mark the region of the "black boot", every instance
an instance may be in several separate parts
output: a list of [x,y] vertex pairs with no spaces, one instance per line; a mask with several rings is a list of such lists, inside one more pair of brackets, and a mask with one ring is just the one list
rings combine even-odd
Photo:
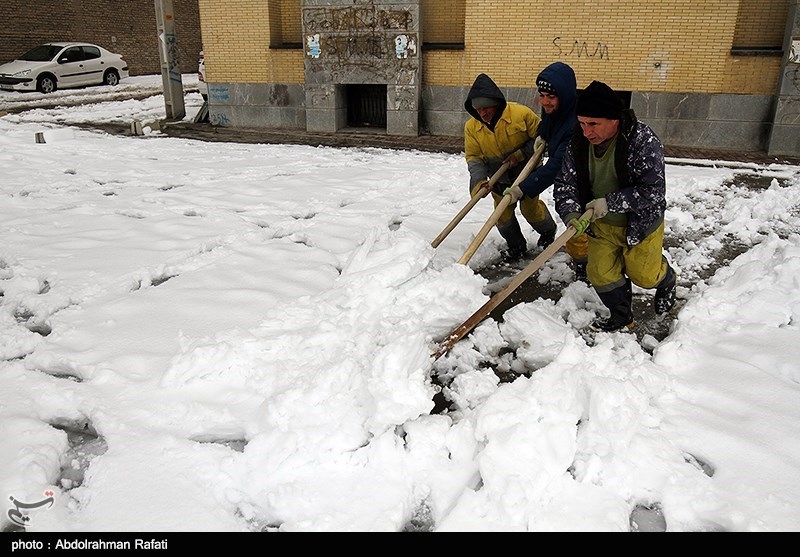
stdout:
[[552,244],[555,238],[557,227],[555,222],[548,211],[545,219],[532,225],[535,231],[539,234],[539,238],[536,245],[542,250]]
[[586,269],[587,261],[574,260],[574,265],[575,281],[578,282],[579,281],[584,283],[590,285],[588,278]]
[[508,261],[515,261],[520,259],[525,256],[528,250],[527,246],[527,242],[521,231],[517,218],[513,218],[502,224],[498,223],[497,228],[502,237],[506,240],[508,247],[507,251],[503,255],[504,259]]
[[667,265],[667,274],[657,286],[653,302],[654,306],[654,310],[657,315],[662,315],[668,313],[674,306],[676,302],[676,274],[671,266]]
[[634,325],[634,321],[632,311],[632,289],[630,280],[626,277],[624,285],[616,288],[608,292],[598,293],[601,300],[610,311],[611,315],[607,318],[600,318],[594,321],[591,326],[595,331],[611,332],[620,330],[629,331],[633,329]]

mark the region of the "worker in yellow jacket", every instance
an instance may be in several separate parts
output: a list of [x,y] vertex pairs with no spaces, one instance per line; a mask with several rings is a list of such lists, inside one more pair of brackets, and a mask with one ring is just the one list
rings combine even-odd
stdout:
[[[464,125],[465,155],[470,177],[470,191],[472,195],[487,184],[491,176],[506,162],[510,163],[509,169],[496,183],[492,192],[495,207],[501,202],[504,193],[514,182],[534,151],[534,142],[541,119],[530,107],[514,102],[508,102],[500,89],[489,76],[480,73],[474,81],[464,105],[467,112],[472,116]],[[537,245],[543,249],[555,240],[556,225],[546,205],[537,197],[522,196],[514,200],[499,217],[496,227],[508,246],[505,257],[510,260],[518,259],[527,253],[527,242],[521,230],[515,211],[517,203],[524,218],[539,235]]]

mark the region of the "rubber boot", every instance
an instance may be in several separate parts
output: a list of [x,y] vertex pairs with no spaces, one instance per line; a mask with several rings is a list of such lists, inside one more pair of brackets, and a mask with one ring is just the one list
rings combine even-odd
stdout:
[[592,324],[592,328],[597,331],[611,332],[621,330],[633,330],[634,322],[632,311],[632,288],[630,279],[626,277],[624,285],[616,288],[608,292],[598,293],[599,296],[604,305],[608,308],[611,314],[609,318],[599,319]]
[[578,260],[573,260],[574,266],[575,281],[578,282],[579,281],[584,283],[588,285],[590,284],[588,279],[587,272],[586,268],[587,262],[586,260]]
[[657,315],[662,315],[668,313],[676,303],[676,274],[670,265],[667,263],[667,273],[657,286],[653,302],[654,306],[654,310]]
[[506,241],[508,248],[504,258],[509,261],[514,261],[523,257],[527,252],[527,241],[522,233],[518,222],[516,218],[512,218],[504,223],[499,223],[496,225],[499,232]]
[[544,249],[551,244],[552,244],[555,239],[556,231],[557,229],[556,224],[549,211],[546,211],[546,217],[542,220],[532,224],[533,229],[539,234],[539,238],[537,242],[537,246],[542,249]]

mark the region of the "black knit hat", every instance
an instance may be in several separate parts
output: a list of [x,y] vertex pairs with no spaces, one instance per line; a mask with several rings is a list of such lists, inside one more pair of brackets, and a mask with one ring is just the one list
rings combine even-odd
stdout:
[[598,81],[593,81],[579,95],[577,101],[577,115],[587,117],[614,119],[620,119],[622,114],[623,106],[621,100],[611,88],[605,83]]
[[540,92],[548,93],[557,96],[558,93],[555,87],[551,82],[544,78],[540,76],[538,77],[536,82],[537,88]]

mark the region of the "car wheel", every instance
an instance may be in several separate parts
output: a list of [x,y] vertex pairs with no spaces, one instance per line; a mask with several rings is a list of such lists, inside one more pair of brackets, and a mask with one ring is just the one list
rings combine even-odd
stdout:
[[105,73],[103,81],[104,85],[114,86],[118,85],[120,80],[119,75],[116,70],[109,70]]
[[47,94],[47,93],[51,93],[57,90],[57,84],[55,78],[51,75],[46,74],[41,76],[37,79],[37,91]]

